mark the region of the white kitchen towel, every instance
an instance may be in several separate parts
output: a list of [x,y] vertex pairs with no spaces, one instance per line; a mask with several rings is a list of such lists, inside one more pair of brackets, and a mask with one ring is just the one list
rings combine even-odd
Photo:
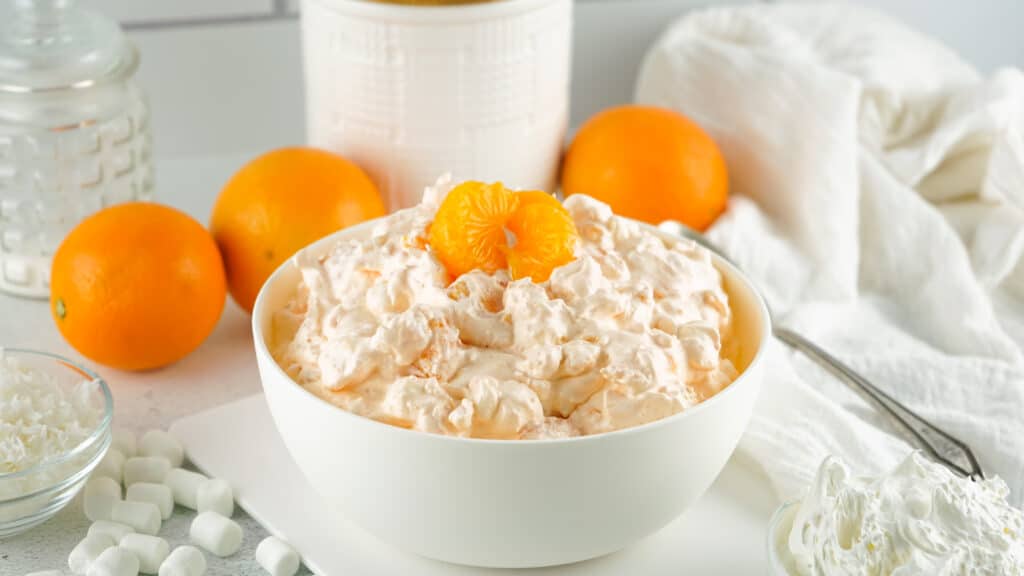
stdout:
[[[1001,70],[986,80],[944,46],[876,12],[848,5],[814,3],[717,8],[691,14],[672,25],[648,53],[638,81],[636,101],[676,109],[700,123],[719,143],[728,162],[732,194],[729,209],[708,234],[761,286],[778,321],[816,341],[891,394],[972,446],[986,471],[1008,481],[1015,504],[1024,502],[1024,121],[1024,77],[1018,69]],[[859,472],[876,473],[894,465],[910,449],[884,415],[810,362],[776,342],[769,353],[766,385],[740,449],[762,465],[783,500],[799,494],[827,454],[840,454]]]

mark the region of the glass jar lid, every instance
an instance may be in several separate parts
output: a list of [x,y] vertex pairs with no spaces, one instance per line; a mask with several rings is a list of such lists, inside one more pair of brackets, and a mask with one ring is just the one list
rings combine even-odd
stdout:
[[73,0],[0,0],[0,92],[38,92],[89,86],[125,68],[134,66],[134,51],[117,23],[99,14],[77,7]]

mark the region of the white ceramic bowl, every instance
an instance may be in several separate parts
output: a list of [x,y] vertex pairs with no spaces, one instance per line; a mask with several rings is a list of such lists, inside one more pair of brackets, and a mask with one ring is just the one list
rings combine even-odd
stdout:
[[[569,439],[536,441],[465,439],[417,432],[377,422],[336,408],[296,384],[278,365],[268,351],[267,338],[272,334],[273,314],[284,306],[300,280],[292,259],[274,273],[261,290],[253,312],[254,340],[262,383],[274,421],[292,457],[328,506],[386,542],[423,556],[460,564],[494,567],[536,567],[576,562],[616,551],[668,524],[704,493],[728,460],[747,424],[762,381],[762,356],[771,332],[763,299],[739,271],[718,257],[714,262],[723,274],[737,322],[741,376],[725,390],[688,411],[646,425],[604,434]],[[375,222],[368,222],[330,235],[303,250],[315,254],[323,254],[341,239],[367,236]],[[648,226],[651,232],[672,240],[670,236]]]

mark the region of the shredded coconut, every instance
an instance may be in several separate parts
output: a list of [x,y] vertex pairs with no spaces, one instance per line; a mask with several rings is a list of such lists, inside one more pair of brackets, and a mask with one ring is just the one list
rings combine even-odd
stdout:
[[54,375],[25,366],[15,357],[5,354],[0,348],[0,480],[6,474],[17,473],[64,454],[79,445],[93,433],[103,416],[99,382],[84,380],[72,386],[63,385]]

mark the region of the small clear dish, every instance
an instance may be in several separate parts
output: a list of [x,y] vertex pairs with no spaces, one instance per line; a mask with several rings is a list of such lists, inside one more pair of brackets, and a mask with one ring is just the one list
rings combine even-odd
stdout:
[[65,506],[83,486],[89,475],[105,455],[111,441],[111,423],[113,411],[113,400],[108,386],[97,374],[68,359],[49,353],[20,349],[5,348],[0,351],[0,362],[14,361],[18,367],[46,374],[57,385],[66,390],[73,390],[84,381],[96,382],[97,386],[89,398],[102,412],[95,427],[86,438],[60,455],[45,459],[31,467],[14,472],[0,473],[0,539],[20,534],[40,524],[53,516]]
[[767,538],[768,564],[768,576],[799,576],[787,547],[787,541],[792,527],[793,519],[799,505],[799,501],[789,501],[780,506],[774,513],[769,523]]

